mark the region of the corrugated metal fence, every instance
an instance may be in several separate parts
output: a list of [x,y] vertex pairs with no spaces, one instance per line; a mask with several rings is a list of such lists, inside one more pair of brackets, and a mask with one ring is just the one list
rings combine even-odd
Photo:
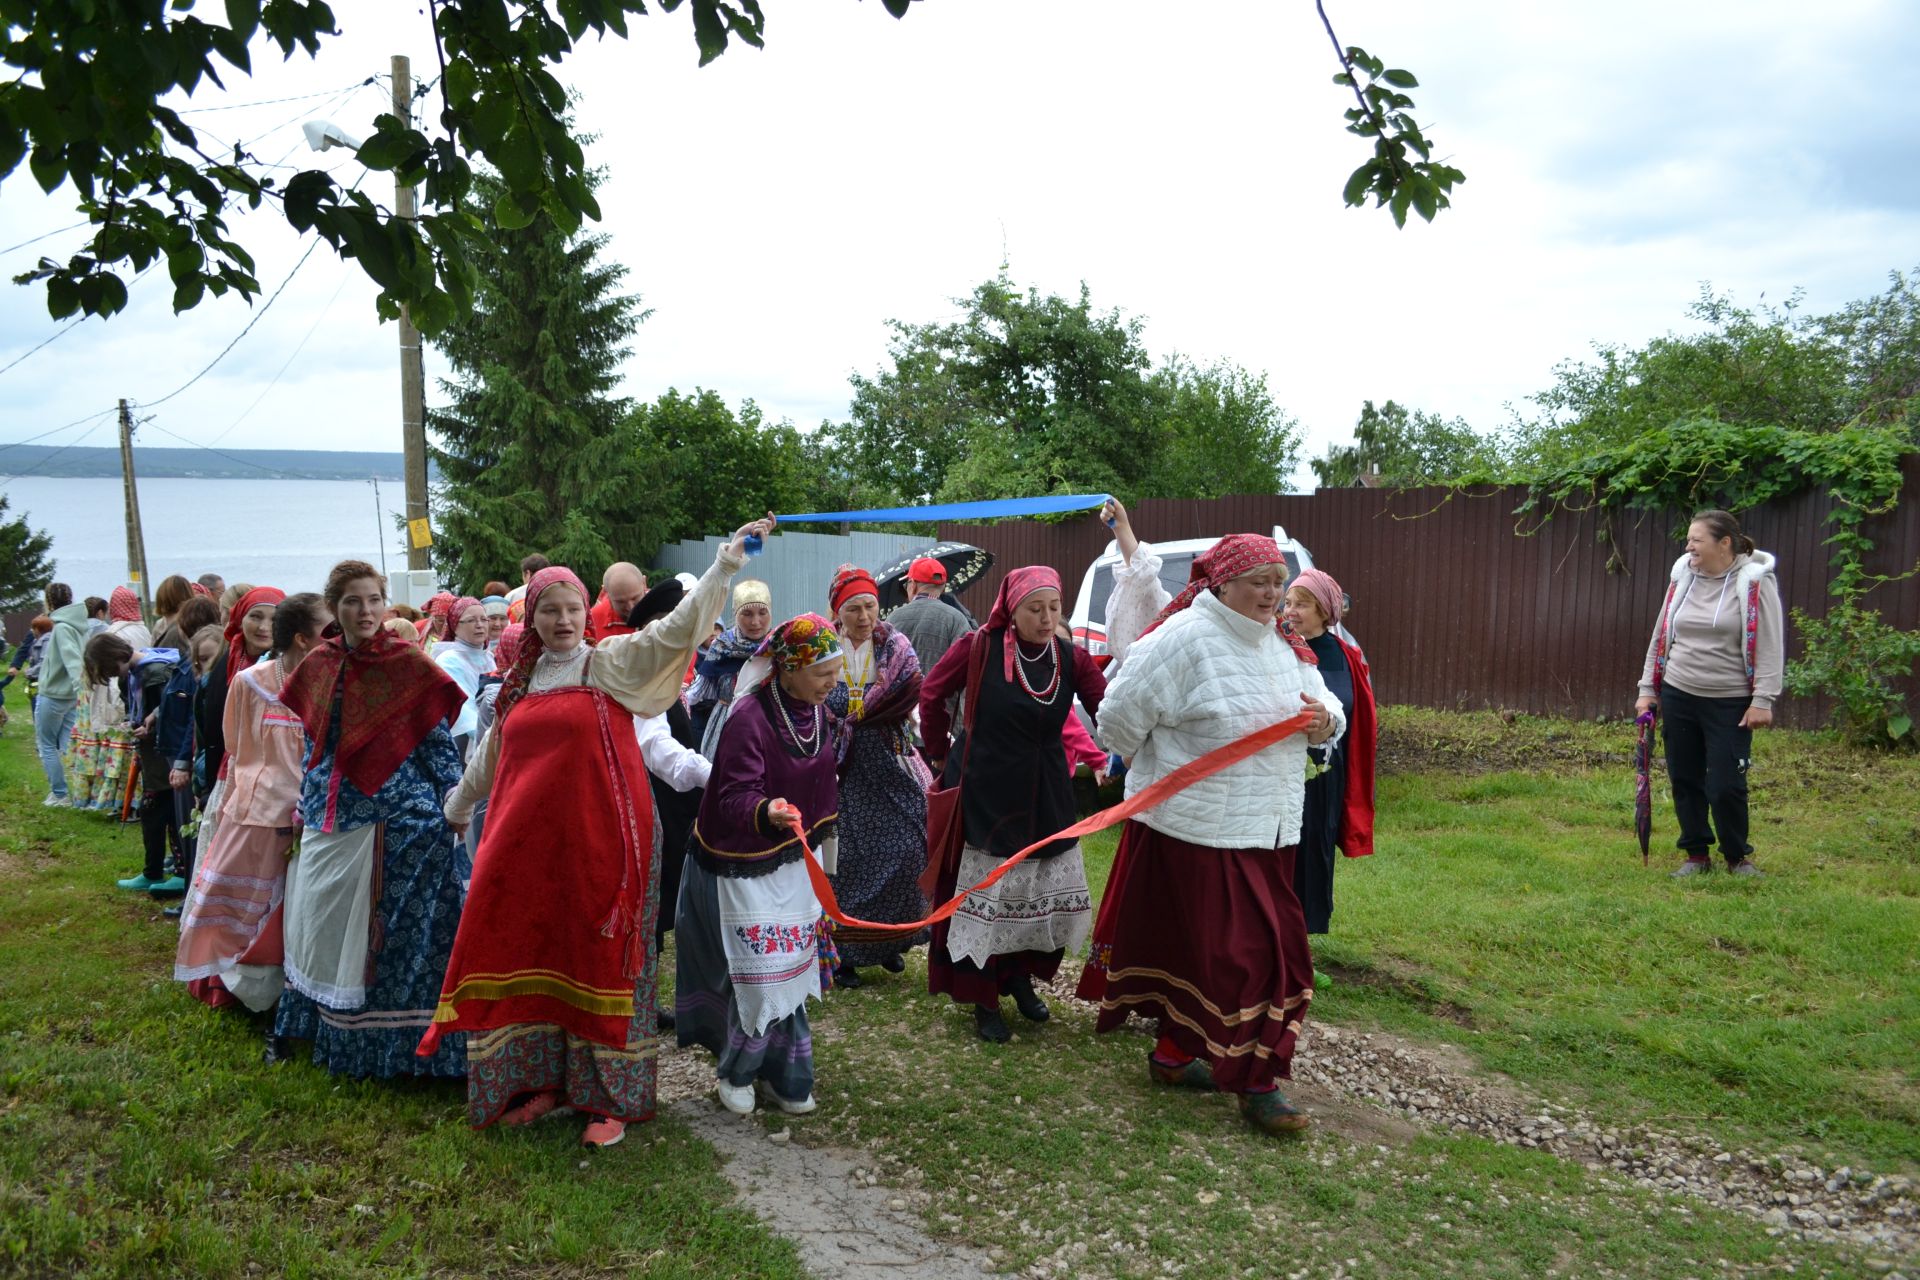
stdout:
[[[763,554],[748,561],[736,580],[755,578],[766,582],[772,591],[776,621],[804,612],[828,613],[828,587],[835,571],[842,563],[852,563],[876,572],[889,562],[933,545],[933,538],[863,532],[842,535],[828,535],[783,530],[767,541]],[[711,565],[723,538],[709,537],[702,541],[686,540],[663,547],[655,558],[656,564],[675,573],[686,572],[699,576]],[[730,612],[722,619],[730,622]]]
[[[1335,576],[1354,600],[1350,625],[1365,647],[1382,701],[1442,708],[1504,708],[1531,714],[1586,717],[1626,715],[1671,565],[1683,548],[1673,534],[1680,513],[1623,515],[1608,526],[1593,513],[1557,515],[1545,523],[1514,516],[1525,491],[1509,487],[1468,491],[1339,489],[1303,495],[1233,497],[1209,501],[1143,500],[1131,508],[1135,530],[1149,541],[1209,537],[1282,525],[1312,551],[1317,564]],[[1005,570],[1030,563],[1053,566],[1067,585],[1069,610],[1087,567],[1111,540],[1106,527],[1091,515],[1055,523],[941,524],[939,537],[979,545],[995,554],[993,571],[966,594],[982,617]],[[1743,523],[1762,548],[1776,554],[1783,604],[1819,617],[1827,608],[1831,498],[1810,493],[1745,513]],[[1865,528],[1877,546],[1867,565],[1872,573],[1899,574],[1920,558],[1920,503],[1909,499]],[[1920,628],[1920,579],[1911,578],[1873,591],[1867,601],[1895,626]],[[1829,711],[1823,700],[1784,699],[1781,722],[1804,728],[1824,723]],[[1903,493],[1920,490],[1920,458],[1907,459]],[[1789,628],[1788,657],[1799,653],[1799,637]],[[1616,551],[1625,571],[1609,573],[1606,564]]]

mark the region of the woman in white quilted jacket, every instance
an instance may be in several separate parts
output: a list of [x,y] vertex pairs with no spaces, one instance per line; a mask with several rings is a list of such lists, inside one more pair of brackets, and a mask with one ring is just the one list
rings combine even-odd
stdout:
[[1130,796],[1208,752],[1307,710],[1309,728],[1178,792],[1126,824],[1102,905],[1079,994],[1100,1004],[1098,1031],[1115,1030],[1133,1013],[1158,1020],[1160,1036],[1148,1062],[1158,1083],[1235,1093],[1246,1121],[1268,1134],[1299,1131],[1311,1122],[1276,1086],[1290,1075],[1291,1056],[1314,989],[1304,911],[1290,884],[1304,805],[1308,743],[1324,744],[1344,731],[1344,715],[1312,663],[1278,627],[1287,569],[1271,537],[1232,535],[1195,560],[1187,588],[1170,602],[1131,649],[1097,716],[1102,744],[1132,760],[1126,788]]

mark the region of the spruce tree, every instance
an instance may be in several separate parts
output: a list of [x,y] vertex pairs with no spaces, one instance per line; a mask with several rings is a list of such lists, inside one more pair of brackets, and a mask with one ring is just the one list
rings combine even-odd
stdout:
[[472,312],[435,338],[454,371],[440,386],[452,403],[428,416],[437,442],[431,451],[442,477],[436,500],[434,563],[445,579],[466,591],[493,577],[517,582],[519,559],[532,551],[569,566],[591,585],[613,560],[647,555],[642,464],[628,400],[614,394],[632,333],[647,316],[636,295],[619,293],[627,269],[600,258],[607,236],[561,233],[545,215],[516,230],[498,227],[491,212],[505,189],[494,175],[476,177],[473,210],[492,226]]
[[52,545],[48,535],[31,527],[24,515],[8,517],[8,498],[0,493],[0,611],[10,612],[36,606],[41,603],[40,595],[53,578],[54,566],[48,555]]

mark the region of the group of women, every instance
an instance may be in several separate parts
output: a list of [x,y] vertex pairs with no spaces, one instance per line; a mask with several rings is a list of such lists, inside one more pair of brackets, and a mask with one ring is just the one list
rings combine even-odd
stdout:
[[[1292,572],[1272,538],[1233,534],[1199,556],[1177,596],[1161,585],[1162,562],[1113,501],[1103,512],[1119,544],[1104,664],[1068,639],[1058,574],[1021,567],[1004,576],[987,620],[923,673],[908,638],[882,619],[873,575],[844,565],[827,586],[828,611],[778,623],[765,583],[731,581],[774,517],[738,529],[700,579],[656,587],[595,642],[589,589],[564,566],[534,570],[508,626],[501,596],[436,598],[428,612],[431,655],[414,627],[395,628],[383,578],[368,563],[342,561],[318,595],[239,585],[223,600],[169,578],[153,636],[117,592],[83,654],[95,700],[77,740],[124,734],[140,752],[144,812],[170,790],[203,795],[197,862],[177,856],[178,822],[149,827],[147,871],[121,887],[185,890],[175,974],[200,1001],[262,1015],[272,1062],[308,1042],[314,1062],[340,1075],[465,1077],[472,1125],[522,1125],[568,1111],[584,1118],[583,1143],[606,1147],[653,1113],[661,1031],[713,1053],[718,1101],[730,1111],[814,1109],[809,1002],[927,944],[928,988],[969,1010],[980,1038],[1011,1040],[1002,1001],[1036,1024],[1068,952],[1090,947],[1077,987],[1104,1033],[1139,1015],[1158,1026],[1147,1073],[1162,1086],[1229,1092],[1256,1130],[1284,1134],[1310,1123],[1281,1091],[1315,989],[1309,937],[1330,927],[1334,858],[1372,852],[1375,709],[1368,664],[1340,627],[1346,596],[1324,571]],[[1752,728],[1769,723],[1782,646],[1772,566],[1725,512],[1704,512],[1693,524],[1646,657],[1639,711],[1664,713],[1686,876],[1705,870],[1715,841],[1735,874],[1751,874],[1743,781]],[[1082,712],[1125,775],[1125,826],[1096,918],[1070,780]],[[660,934],[677,933],[673,1010],[660,1009]],[[80,607],[58,583],[47,598],[56,626],[81,631]],[[731,626],[709,634],[731,599]]]

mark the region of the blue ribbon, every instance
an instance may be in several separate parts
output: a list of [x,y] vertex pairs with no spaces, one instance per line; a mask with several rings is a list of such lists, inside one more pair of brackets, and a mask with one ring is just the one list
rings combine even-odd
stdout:
[[1064,513],[1098,508],[1108,500],[1109,495],[1097,494],[1005,499],[871,510],[777,515],[781,523],[819,522],[909,522],[977,520]]

